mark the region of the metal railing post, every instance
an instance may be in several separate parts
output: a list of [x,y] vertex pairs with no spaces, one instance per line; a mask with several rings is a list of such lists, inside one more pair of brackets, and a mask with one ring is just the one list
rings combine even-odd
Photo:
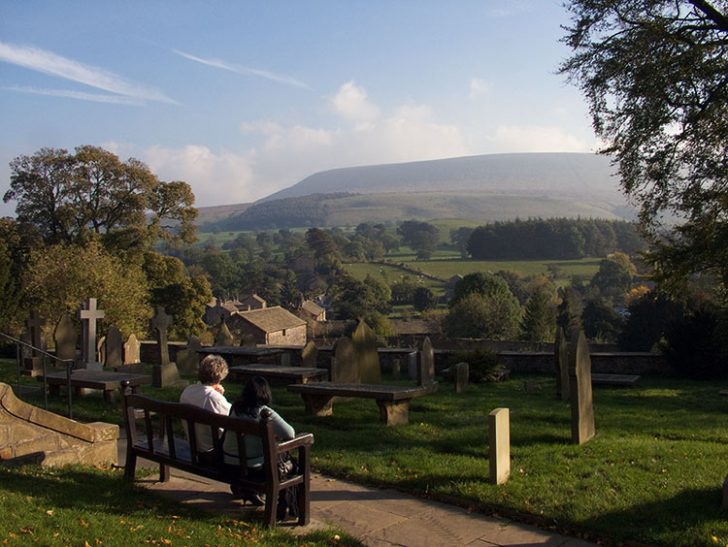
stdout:
[[[18,361],[18,385],[20,385],[21,370],[22,362],[22,353],[21,346],[24,346],[40,354],[57,362],[65,365],[66,371],[67,394],[68,408],[68,417],[72,419],[72,396],[71,373],[76,361],[69,359],[61,359],[47,352],[28,343],[13,337],[4,333],[0,332],[0,337],[7,339],[16,344]],[[48,388],[47,379],[47,361],[43,358],[43,380],[44,402],[44,407],[47,411],[48,405],[47,392]]]

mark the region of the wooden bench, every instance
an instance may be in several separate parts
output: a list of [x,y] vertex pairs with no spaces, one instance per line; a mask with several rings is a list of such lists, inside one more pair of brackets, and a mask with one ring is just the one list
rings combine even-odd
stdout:
[[629,387],[637,385],[640,379],[640,375],[618,374],[596,373],[592,373],[591,376],[593,386]]
[[[235,484],[246,490],[265,495],[265,524],[275,526],[278,500],[284,490],[297,484],[298,525],[307,525],[310,519],[310,448],[314,441],[313,434],[299,434],[293,440],[277,442],[273,432],[269,412],[263,410],[260,421],[217,414],[192,405],[157,400],[133,393],[127,388],[124,393],[124,401],[127,441],[125,469],[125,479],[134,481],[137,456],[160,463],[160,482],[167,482],[170,477],[169,466],[191,473],[229,484]],[[222,430],[226,437],[234,434],[242,461],[246,461],[244,435],[253,435],[261,438],[264,452],[263,477],[249,475],[247,466],[224,465]],[[298,461],[298,472],[283,479],[279,478],[277,462],[280,454],[291,453]],[[214,449],[201,455],[198,449],[196,426],[209,429]],[[188,432],[187,439],[175,436],[174,431],[184,429]]]
[[293,383],[304,384],[311,382],[325,381],[328,377],[328,370],[323,368],[305,367],[291,367],[269,364],[255,364],[253,365],[242,365],[230,367],[229,372],[231,379],[236,380],[245,380],[253,376],[261,376],[272,382],[279,381],[289,384]]
[[345,397],[374,398],[380,410],[380,417],[382,422],[389,426],[407,424],[409,420],[409,412],[410,402],[413,398],[420,397],[435,392],[437,388],[437,384],[413,387],[381,384],[343,384],[327,382],[295,384],[287,386],[288,391],[301,394],[307,413],[319,416],[329,416],[333,414],[333,397]]
[[[150,375],[107,371],[100,370],[76,369],[71,372],[70,383],[76,390],[87,389],[102,390],[104,399],[109,402],[113,401],[117,393],[121,392],[121,385],[123,381],[134,391],[140,385],[151,384],[152,380]],[[67,385],[68,379],[65,371],[49,373],[38,377],[39,381],[44,381],[48,384],[51,394],[59,395],[61,386]]]

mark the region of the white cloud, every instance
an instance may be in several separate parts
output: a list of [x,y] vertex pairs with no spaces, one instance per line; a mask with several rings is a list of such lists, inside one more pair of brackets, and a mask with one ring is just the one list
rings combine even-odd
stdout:
[[496,128],[495,133],[487,138],[494,152],[590,152],[592,143],[586,143],[582,140],[570,134],[560,127],[552,126],[529,126],[501,125]]
[[469,90],[469,99],[475,99],[482,96],[487,94],[491,89],[491,84],[479,78],[472,78],[470,83]]
[[310,90],[310,86],[303,82],[290,76],[278,74],[267,70],[247,67],[227,62],[219,59],[211,58],[204,58],[187,53],[179,50],[173,49],[172,51],[178,55],[189,60],[208,66],[235,73],[245,76],[252,76],[261,78],[283,84]]
[[92,102],[138,106],[145,104],[141,99],[119,95],[97,94],[67,90],[45,89],[20,86],[9,86],[1,88],[4,90],[36,95],[59,97]]
[[367,94],[365,89],[356,85],[354,81],[349,81],[341,86],[332,100],[335,111],[339,116],[348,121],[358,123],[370,123],[376,120],[380,115],[379,108],[368,100]]
[[[129,81],[107,70],[83,64],[79,62],[39,48],[23,46],[18,46],[0,41],[0,61],[5,62],[96,88],[144,103],[148,101],[152,101],[176,104],[174,101],[155,88]],[[82,98],[78,95],[72,98]]]
[[249,160],[245,154],[238,154],[228,151],[214,152],[204,145],[188,145],[181,148],[170,148],[159,146],[154,146],[143,151],[141,158],[161,180],[182,180],[190,184],[196,197],[196,206],[202,206],[241,203],[264,196],[267,192],[259,187],[253,176]]

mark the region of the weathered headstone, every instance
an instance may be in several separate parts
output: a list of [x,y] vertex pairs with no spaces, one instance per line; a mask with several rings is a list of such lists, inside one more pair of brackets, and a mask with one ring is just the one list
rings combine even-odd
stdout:
[[556,384],[557,396],[566,401],[568,400],[570,391],[569,384],[568,351],[569,352],[567,340],[562,327],[559,327],[556,332],[554,348],[554,360],[556,379]]
[[111,368],[123,365],[123,343],[121,333],[117,327],[112,325],[108,328],[105,341],[105,350],[104,348],[105,358],[104,363],[107,368]]
[[318,351],[316,346],[313,340],[309,340],[305,346],[302,350],[301,355],[301,366],[304,367],[311,367],[309,368],[317,367]]
[[97,320],[105,318],[105,310],[97,309],[97,298],[88,298],[81,306],[78,316],[82,323],[83,342],[82,347],[82,361],[86,369],[97,370],[101,370],[102,366],[96,359]]
[[74,322],[70,313],[66,312],[61,315],[54,330],[55,354],[59,359],[68,360],[75,360],[76,356],[78,336]]
[[155,315],[151,321],[152,330],[156,333],[159,355],[159,364],[155,364],[152,377],[152,383],[154,387],[165,387],[181,383],[176,363],[170,362],[168,344],[167,331],[172,322],[172,317],[167,314],[163,306],[157,306]]
[[417,381],[418,377],[418,369],[419,355],[419,351],[413,351],[415,352],[408,353],[406,357],[407,367],[407,373],[410,379]]
[[132,365],[139,364],[140,362],[141,345],[134,333],[131,333],[123,346],[123,353],[124,357],[123,361],[124,365]]
[[197,375],[200,358],[200,354],[196,351],[202,348],[199,337],[193,335],[189,337],[186,348],[177,352],[176,361],[178,368],[183,374]]
[[391,367],[391,371],[392,379],[396,380],[400,378],[401,370],[401,360],[398,358],[394,358],[392,361]]
[[361,319],[352,336],[352,341],[354,348],[354,358],[356,361],[356,367],[359,371],[360,382],[367,384],[381,384],[381,369],[377,347],[378,346],[376,333]]
[[105,347],[106,337],[102,336],[97,339],[96,346],[96,358],[97,362],[103,366],[105,362],[106,358],[105,353]]
[[352,341],[346,337],[341,337],[335,343],[333,349],[333,354],[330,373],[331,382],[338,383],[352,383],[357,384],[361,383],[358,369],[356,367],[356,362],[354,356],[354,347]]
[[224,320],[222,320],[218,328],[215,338],[215,346],[231,346],[234,344],[234,340],[233,336]]
[[591,372],[591,364],[589,350],[589,345],[584,332],[575,330],[569,350],[569,376],[570,394],[572,443],[577,444],[585,443],[595,436],[595,426],[593,406]]
[[489,461],[490,481],[496,484],[504,484],[508,480],[510,473],[510,439],[509,408],[498,408],[490,412],[488,417],[489,425]]
[[466,362],[461,362],[454,365],[453,371],[455,391],[457,393],[461,393],[468,386],[469,382],[469,364]]
[[426,336],[418,353],[417,372],[417,382],[420,386],[433,384],[435,375],[434,362],[434,352],[429,337]]
[[41,354],[37,350],[43,350],[43,339],[42,335],[43,321],[37,310],[32,310],[26,322],[28,338],[28,342],[33,346],[28,355],[23,358],[25,373],[34,376],[42,375],[43,371],[42,360]]

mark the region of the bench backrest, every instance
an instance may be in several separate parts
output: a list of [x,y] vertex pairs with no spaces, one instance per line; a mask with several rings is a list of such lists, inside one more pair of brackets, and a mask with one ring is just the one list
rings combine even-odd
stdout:
[[[269,478],[277,478],[276,464],[278,452],[270,418],[270,411],[261,412],[260,420],[222,415],[188,404],[156,400],[142,395],[128,394],[124,396],[127,439],[132,446],[166,455],[170,460],[183,462],[192,466],[206,467],[210,471],[223,468],[222,434],[235,437],[241,462],[246,462],[244,436],[251,435],[259,437],[262,441],[265,473]],[[198,449],[198,432],[200,428],[209,428],[213,446],[213,451],[201,453]],[[180,442],[179,437],[175,438],[175,427],[179,430],[180,426],[186,432],[188,444]],[[246,466],[241,465],[241,474],[245,476]]]

